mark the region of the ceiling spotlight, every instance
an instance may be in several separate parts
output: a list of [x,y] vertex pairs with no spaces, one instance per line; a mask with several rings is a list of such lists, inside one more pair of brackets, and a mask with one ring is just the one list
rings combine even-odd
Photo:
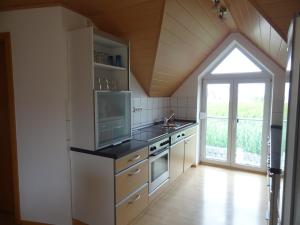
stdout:
[[224,6],[220,6],[218,11],[219,15],[218,15],[220,19],[224,19],[224,18],[227,13],[227,8]]

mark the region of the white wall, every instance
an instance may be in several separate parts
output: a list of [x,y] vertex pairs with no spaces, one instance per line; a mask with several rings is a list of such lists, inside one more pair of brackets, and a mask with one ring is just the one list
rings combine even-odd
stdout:
[[[164,117],[170,113],[170,97],[148,97],[138,82],[131,73],[130,80],[130,89],[132,92],[132,128],[134,129],[151,124],[155,122],[162,121]],[[134,108],[140,108],[140,111],[134,111]]]
[[0,32],[10,32],[12,41],[12,54],[14,81],[17,137],[21,219],[59,225],[66,225],[71,224],[70,178],[69,161],[66,138],[66,126],[67,112],[66,108],[67,96],[67,48],[66,29],[86,25],[86,20],[82,17],[60,7],[50,7],[4,12],[0,13]]

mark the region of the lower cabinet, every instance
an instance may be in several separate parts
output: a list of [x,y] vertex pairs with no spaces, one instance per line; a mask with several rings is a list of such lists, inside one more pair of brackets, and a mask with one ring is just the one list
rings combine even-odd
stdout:
[[192,135],[188,137],[184,140],[184,148],[185,152],[184,157],[184,171],[185,171],[190,168],[194,163],[195,165],[196,159],[196,144],[197,138],[196,140],[197,135],[195,134]]
[[170,147],[170,182],[172,182],[183,173],[184,163],[184,142],[183,140],[175,144]]
[[127,225],[137,216],[147,207],[148,203],[148,186],[146,183],[141,189],[134,193],[129,196],[119,204],[116,207],[116,225]]
[[[73,151],[71,153],[72,183],[72,209],[73,219],[80,224],[97,225],[130,225],[133,220],[147,207],[149,199],[148,195],[149,191],[149,169],[148,146],[116,160],[114,159]],[[170,182],[174,181],[196,162],[196,148],[197,132],[195,127],[187,130],[185,134],[185,139],[178,142],[170,147],[170,163],[169,161]]]
[[148,182],[148,167],[149,163],[147,159],[129,168],[115,176],[115,194],[116,204],[124,199],[129,195]]
[[149,173],[148,148],[146,147],[116,160],[115,159],[72,151],[71,154],[72,180],[72,210],[73,218],[78,224],[97,225],[129,225],[131,221],[147,207],[148,203],[148,179]]

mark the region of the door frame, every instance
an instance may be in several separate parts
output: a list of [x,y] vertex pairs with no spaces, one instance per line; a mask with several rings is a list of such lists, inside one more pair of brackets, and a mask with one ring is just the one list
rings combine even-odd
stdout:
[[14,210],[14,219],[16,224],[21,224],[20,209],[19,186],[18,163],[17,149],[16,130],[15,109],[14,96],[13,73],[11,43],[11,37],[9,31],[4,33],[0,33],[0,42],[4,43],[5,59],[5,68],[7,77],[8,97],[8,104],[9,104],[8,108],[10,116],[9,121],[10,131],[10,147],[12,159],[12,163],[13,185]]
[[[253,74],[226,74],[222,75],[208,76],[202,79],[201,108],[201,112],[205,112],[206,116],[207,100],[207,84],[230,84],[229,114],[228,119],[228,131],[227,160],[226,162],[222,161],[206,159],[205,157],[206,139],[206,119],[201,119],[201,134],[204,134],[200,136],[201,143],[200,160],[205,163],[219,165],[233,168],[246,170],[260,172],[266,172],[267,168],[265,163],[267,158],[267,142],[263,139],[267,140],[267,138],[271,121],[271,104],[272,92],[271,94],[272,86],[272,76],[265,73],[255,73]],[[262,137],[262,143],[261,166],[257,167],[246,166],[235,163],[235,158],[234,157],[236,149],[235,147],[236,143],[236,126],[237,126],[235,118],[237,117],[238,92],[238,83],[265,83],[264,110]]]

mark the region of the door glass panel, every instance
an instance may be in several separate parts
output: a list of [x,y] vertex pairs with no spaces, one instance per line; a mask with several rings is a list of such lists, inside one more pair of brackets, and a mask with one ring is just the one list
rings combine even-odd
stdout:
[[228,141],[228,128],[229,108],[230,88],[230,84],[207,84],[207,107],[206,130],[206,147],[205,158],[212,160],[227,161]]
[[237,113],[236,142],[235,163],[248,166],[260,167],[261,163],[262,143],[262,139],[264,110],[265,83],[242,83],[238,85],[238,92]]

